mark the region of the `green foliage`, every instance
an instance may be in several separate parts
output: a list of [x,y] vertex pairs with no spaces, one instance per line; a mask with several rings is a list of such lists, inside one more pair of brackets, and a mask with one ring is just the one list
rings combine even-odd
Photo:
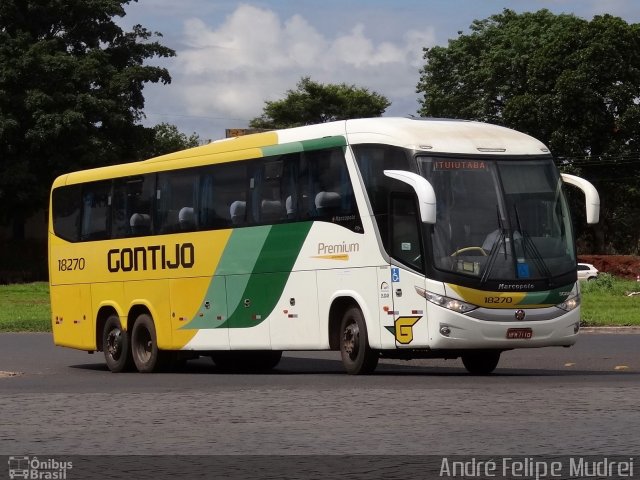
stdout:
[[0,4],[0,222],[20,222],[33,212],[46,207],[49,187],[54,177],[68,171],[137,159],[140,148],[150,140],[152,132],[138,124],[143,115],[144,99],[142,92],[145,83],[170,83],[170,76],[166,69],[147,64],[149,58],[174,56],[175,52],[153,40],[154,34],[137,24],[130,33],[123,31],[112,19],[125,15],[124,7],[130,0],[3,0]]
[[632,206],[640,202],[640,26],[610,15],[596,16],[590,21],[566,14],[556,15],[547,10],[522,14],[506,9],[500,14],[472,22],[471,33],[449,41],[448,46],[425,49],[425,64],[416,90],[422,94],[420,115],[474,119],[504,125],[528,133],[546,143],[554,153],[563,169],[578,173],[593,182],[600,192],[602,205],[601,224],[594,230],[582,231],[582,212],[578,211],[578,233],[588,237],[584,243],[603,253],[636,253],[640,245],[640,211]]
[[583,324],[592,326],[613,325],[625,326],[623,325],[640,326],[640,295],[628,295],[633,292],[640,292],[640,283],[630,280],[623,280],[606,273],[598,275],[598,279],[581,283],[582,305],[581,316]]
[[608,273],[601,273],[594,279],[582,284],[581,290],[583,293],[600,292],[611,292],[614,290],[614,286],[617,286],[618,290],[617,294],[620,293],[620,285],[625,284],[622,282],[616,282],[614,276]]
[[189,136],[179,131],[175,125],[165,123],[161,123],[153,127],[153,139],[148,149],[144,151],[143,157],[149,158],[197,146],[201,144],[200,137],[194,132]]
[[49,294],[49,286],[45,281],[36,283],[7,285],[0,285],[0,332],[19,331],[51,331],[51,318]]
[[296,90],[288,90],[285,98],[277,101],[266,101],[262,116],[255,118],[249,123],[249,127],[271,129],[284,128],[321,123],[352,118],[376,117],[381,116],[390,104],[387,98],[375,92],[371,92],[367,89],[345,84],[321,84],[313,81],[308,77],[304,77],[298,82]]

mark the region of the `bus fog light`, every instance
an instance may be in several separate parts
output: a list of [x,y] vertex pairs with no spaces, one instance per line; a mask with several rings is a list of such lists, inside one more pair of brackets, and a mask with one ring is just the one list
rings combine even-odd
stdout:
[[449,337],[451,333],[451,330],[449,326],[447,325],[441,325],[440,328],[440,334],[446,337]]

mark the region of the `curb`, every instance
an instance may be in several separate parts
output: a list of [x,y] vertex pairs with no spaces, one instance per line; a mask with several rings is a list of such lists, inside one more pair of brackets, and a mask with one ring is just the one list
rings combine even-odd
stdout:
[[579,331],[580,333],[591,334],[640,334],[640,327],[634,326],[613,326],[591,327],[581,327]]

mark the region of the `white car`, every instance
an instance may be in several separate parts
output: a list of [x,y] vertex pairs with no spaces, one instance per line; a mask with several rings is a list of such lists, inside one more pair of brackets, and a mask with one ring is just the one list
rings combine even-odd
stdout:
[[599,272],[592,264],[584,263],[577,263],[577,271],[578,279],[587,281],[594,280],[597,278]]

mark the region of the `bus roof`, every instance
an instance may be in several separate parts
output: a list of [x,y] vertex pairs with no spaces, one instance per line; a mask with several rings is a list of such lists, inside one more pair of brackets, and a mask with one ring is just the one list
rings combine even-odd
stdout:
[[[158,171],[245,159],[256,158],[280,152],[305,150],[304,142],[315,141],[316,148],[326,142],[327,146],[336,146],[335,137],[342,137],[343,144],[381,143],[433,153],[443,153],[509,155],[540,155],[549,153],[545,145],[531,136],[504,127],[473,121],[441,119],[420,119],[380,117],[376,118],[346,120],[260,133],[215,141],[208,144],[141,161],[76,172],[61,176],[54,183],[54,187],[64,184],[70,184],[97,179],[135,175],[150,171]],[[278,145],[290,145],[291,148],[277,149]]]
[[379,137],[379,143],[387,143],[411,149],[445,153],[474,154],[537,155],[550,153],[548,148],[538,140],[526,134],[505,127],[479,122],[462,120],[440,119],[381,118],[377,119],[362,119],[345,121],[349,144],[368,143]]

